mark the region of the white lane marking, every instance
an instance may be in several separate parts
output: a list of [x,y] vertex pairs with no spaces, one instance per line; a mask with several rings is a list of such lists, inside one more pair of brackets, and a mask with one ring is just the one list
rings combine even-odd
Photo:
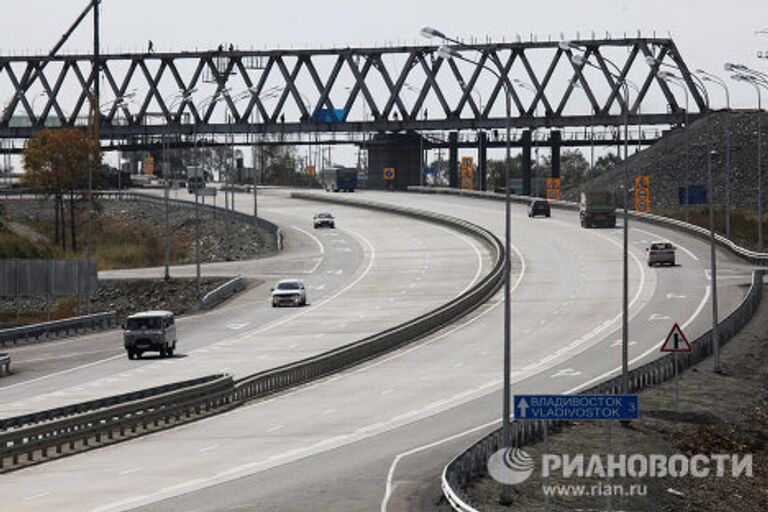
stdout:
[[14,384],[0,387],[0,392],[3,392],[7,390],[22,386],[27,385],[61,375],[67,374],[76,371],[97,365],[113,360],[126,357],[123,353],[117,355],[75,367],[63,370],[32,379],[31,379]]
[[316,236],[305,230],[297,226],[293,225],[292,224],[291,228],[296,230],[311,238],[317,245],[321,254],[325,254],[325,248],[323,244]]
[[[107,352],[115,352],[115,347],[109,347],[104,349],[78,352],[68,352],[64,354],[53,356],[36,358],[32,359],[14,358],[13,360],[15,364],[22,363],[29,363],[45,361],[51,361],[55,360],[77,358],[82,356]],[[0,390],[5,389],[0,386]]]
[[662,321],[671,320],[670,316],[662,315],[657,313],[653,313],[648,319],[649,323],[651,321]]
[[235,330],[239,330],[251,324],[249,323],[251,322],[245,322],[241,323],[236,323],[228,324],[225,326],[229,329]]
[[[610,347],[621,347],[623,343],[623,339],[618,339],[611,343]],[[628,345],[631,346],[635,345],[638,343],[635,341],[628,341]]]
[[671,300],[672,299],[685,299],[688,297],[685,295],[681,295],[673,293],[667,293],[666,298]]
[[[368,246],[370,253],[370,259],[364,271],[354,280],[346,286],[334,294],[320,301],[311,309],[306,309],[258,329],[251,331],[231,340],[235,342],[246,340],[254,335],[262,333],[273,328],[291,321],[297,317],[301,316],[335,299],[355,286],[370,273],[376,258],[376,251],[373,245],[363,236],[350,230],[349,233],[363,241]],[[70,373],[125,357],[122,353],[117,355],[75,367],[45,375],[37,378],[31,379],[18,383],[0,387],[0,392],[22,386]],[[138,370],[138,372],[146,371],[145,367]],[[193,353],[197,352],[197,350],[190,352]]]
[[121,471],[117,473],[118,476],[122,476],[139,472],[144,468],[140,467],[135,467],[137,468],[133,468]]
[[[500,424],[500,419],[496,419],[491,421],[428,444],[417,447],[397,455],[390,466],[387,477],[384,497],[381,504],[380,512],[386,512],[389,501],[394,487],[393,482],[394,476],[398,463],[404,458],[411,455],[432,449],[436,447],[489,428],[494,427]],[[603,380],[612,374],[621,370],[621,365],[593,379],[570,390],[566,391],[566,394],[570,394],[575,393],[591,385],[596,382]],[[705,295],[693,315],[683,324],[683,328],[687,327],[701,312],[709,298],[711,288],[707,287]],[[629,363],[631,365],[644,358],[649,354],[659,349],[657,347],[653,347],[637,357],[633,358]]]
[[656,240],[664,242],[671,243],[684,252],[695,261],[699,261],[699,258],[691,251],[684,246],[678,243],[679,242],[674,242],[663,236],[643,229],[633,227],[631,231],[636,231],[644,233],[652,236],[656,238]]
[[[463,323],[407,349],[398,352],[386,358],[382,358],[371,364],[343,374],[332,376],[325,380],[286,393],[281,396],[255,403],[252,407],[261,406],[268,403],[347,377],[380,365],[431,344],[477,321],[498,307],[503,302],[497,300],[491,306],[472,318]],[[221,472],[208,479],[197,479],[190,483],[204,483],[209,484],[229,475],[259,467],[276,460],[287,458],[294,454],[305,453],[324,445],[348,438],[351,434],[347,434],[324,440],[305,448],[293,450],[271,457],[264,461],[257,461]],[[402,420],[406,416],[416,416],[435,408],[500,384],[500,381],[494,380],[474,389],[455,395],[449,399],[433,403],[421,409],[400,415],[387,422],[379,424],[384,428],[396,421]],[[157,497],[167,494],[169,488],[147,495],[143,495],[113,503],[107,504],[97,509],[99,511],[111,510],[145,500],[156,501]],[[525,260],[517,247],[512,246],[520,261],[520,273],[512,288],[513,292],[517,289],[526,273],[526,265]],[[364,274],[369,270],[375,257],[375,251],[369,241],[360,235],[355,234],[369,246],[372,252],[372,257],[368,268]],[[362,279],[362,275],[347,287],[353,286],[357,282]],[[420,380],[429,380],[431,376],[425,375]],[[189,486],[190,482],[173,487]],[[331,297],[341,294],[343,290]]]
[[[711,290],[710,286],[707,286],[703,298],[692,315],[686,322],[682,324],[681,329],[687,328],[699,315],[706,305],[711,294]],[[621,371],[622,367],[620,366],[608,371],[601,375],[592,379],[581,385],[566,392],[566,394],[574,393],[592,384],[612,375],[613,373]],[[629,361],[629,366],[643,359],[653,352],[658,352],[660,348],[658,343],[656,344],[638,356],[637,356]]]
[[310,284],[309,289],[317,290],[321,290],[325,289],[326,285],[327,284],[323,283],[319,285],[311,285]]
[[199,453],[204,453],[215,449],[219,447],[219,445],[218,444],[214,444],[203,448],[199,450]]
[[394,392],[394,390],[393,388],[389,388],[382,391],[380,393],[381,396],[385,396],[390,394]]
[[578,376],[582,374],[582,372],[571,368],[567,368],[558,371],[551,376],[551,378],[570,377],[574,377]]
[[41,493],[25,497],[23,501],[29,501],[48,496],[52,493],[49,492],[45,492]]
[[273,433],[283,429],[284,427],[285,429],[285,425],[279,424],[281,425],[276,425],[266,430],[266,433]]

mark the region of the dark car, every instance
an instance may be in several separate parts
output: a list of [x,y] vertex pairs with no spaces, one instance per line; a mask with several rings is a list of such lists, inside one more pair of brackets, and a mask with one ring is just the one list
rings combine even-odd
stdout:
[[530,202],[528,209],[528,216],[532,218],[538,215],[542,215],[546,217],[550,217],[551,215],[550,205],[548,201],[541,199],[535,199]]
[[329,213],[317,213],[313,218],[313,223],[315,229],[322,227],[335,228],[335,220],[333,216]]

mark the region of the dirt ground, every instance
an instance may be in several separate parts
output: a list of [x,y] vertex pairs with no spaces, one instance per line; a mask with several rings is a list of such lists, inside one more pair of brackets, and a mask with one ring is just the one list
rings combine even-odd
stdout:
[[[162,265],[164,261],[164,209],[154,204],[136,201],[100,200],[97,204],[94,228],[95,256],[99,263],[100,270],[145,267]],[[221,216],[201,211],[201,262],[207,262],[248,260],[273,254],[277,251],[275,236],[262,231],[255,233],[250,224],[238,221],[225,222]],[[3,204],[8,223],[16,233],[37,241],[47,241],[53,251],[59,250],[53,244],[53,213],[51,201],[30,199],[7,201]],[[192,209],[170,207],[169,212],[169,226],[171,234],[171,264],[186,264],[195,262],[195,215]],[[80,254],[85,250],[86,216],[82,211],[78,218],[78,229],[80,240]]]
[[[622,486],[625,496],[612,495],[612,510],[653,512],[682,511],[713,512],[765,512],[768,508],[768,298],[765,298],[752,321],[720,351],[724,374],[713,374],[711,358],[684,373],[680,381],[680,401],[676,408],[674,401],[674,381],[640,393],[640,419],[625,427],[615,422],[611,428],[612,453],[616,455],[650,454],[705,454],[753,454],[753,477],[732,478],[727,464],[726,477],[716,477],[714,469],[709,477],[615,478],[609,484]],[[489,476],[470,486],[468,492],[481,511],[513,510],[523,512],[543,511],[544,505],[540,467],[542,444],[524,448],[536,463],[533,476],[522,484],[513,486],[513,505],[507,508],[499,504],[500,485]],[[559,434],[550,435],[549,454],[584,454],[585,458],[606,453],[606,429],[603,423],[571,423]],[[589,496],[576,496],[580,491],[573,488],[567,489],[568,496],[549,497],[549,511],[608,511],[605,480],[598,478],[565,478],[558,472],[548,480],[549,485],[585,485]]]

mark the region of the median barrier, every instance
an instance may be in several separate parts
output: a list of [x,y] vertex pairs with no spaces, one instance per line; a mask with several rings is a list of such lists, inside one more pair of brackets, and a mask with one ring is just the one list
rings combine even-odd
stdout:
[[[167,389],[155,388],[141,392],[102,399],[0,421],[0,472],[8,472],[30,465],[171,427],[231,409],[252,400],[271,395],[357,365],[414,341],[452,323],[482,304],[498,291],[502,283],[505,254],[501,241],[489,231],[464,220],[408,208],[395,207],[381,203],[329,199],[325,200],[407,216],[452,227],[481,241],[492,253],[493,267],[484,277],[461,295],[423,315],[371,336],[315,356],[234,380],[228,375],[219,375],[196,382],[179,383]],[[321,200],[326,196],[309,196],[304,199]]]

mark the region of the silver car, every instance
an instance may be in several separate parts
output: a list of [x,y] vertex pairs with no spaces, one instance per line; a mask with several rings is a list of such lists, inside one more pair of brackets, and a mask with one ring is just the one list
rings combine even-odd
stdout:
[[135,314],[128,317],[123,325],[124,333],[124,346],[128,355],[129,359],[140,358],[145,351],[158,351],[161,357],[168,357],[172,356],[176,348],[177,339],[174,315],[171,311],[148,311]]
[[299,280],[291,279],[289,280],[281,280],[272,288],[271,301],[273,307],[286,306],[302,306],[306,305],[306,291],[304,283]]
[[314,228],[316,229],[322,227],[335,228],[335,220],[333,216],[329,213],[319,213],[313,216],[313,220]]
[[665,264],[674,266],[676,262],[675,259],[676,249],[670,242],[653,242],[650,247],[646,249],[648,257],[648,266],[660,265]]

